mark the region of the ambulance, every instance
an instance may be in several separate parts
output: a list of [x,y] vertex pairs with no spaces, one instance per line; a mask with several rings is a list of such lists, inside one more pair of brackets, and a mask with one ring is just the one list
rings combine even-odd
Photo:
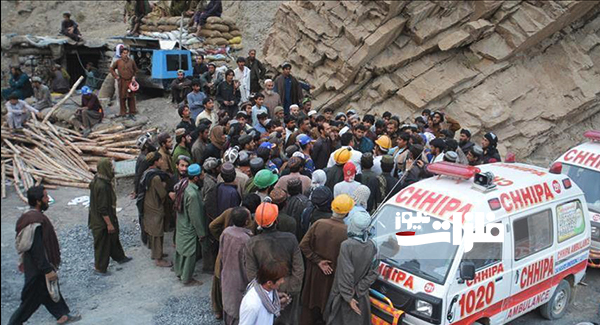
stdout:
[[516,163],[494,163],[475,167],[442,162],[428,165],[428,171],[437,175],[408,186],[386,202],[373,217],[373,238],[378,248],[378,278],[370,288],[371,324],[504,324],[538,307],[545,318],[558,319],[565,314],[575,288],[585,274],[591,239],[590,219],[583,192],[568,176],[535,166]]
[[568,176],[582,189],[586,198],[587,206],[591,216],[591,235],[592,242],[588,267],[600,268],[600,130],[584,132],[584,136],[591,141],[579,145],[569,150],[561,156],[558,159],[550,168],[554,170],[559,171]]

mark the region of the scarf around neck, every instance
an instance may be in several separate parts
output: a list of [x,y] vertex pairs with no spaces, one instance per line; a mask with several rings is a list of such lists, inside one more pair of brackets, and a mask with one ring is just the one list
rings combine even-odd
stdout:
[[255,290],[263,305],[267,311],[275,316],[275,317],[279,317],[281,309],[280,301],[277,290],[273,290],[273,300],[270,299],[267,293],[257,281],[255,278],[248,286],[249,290]]

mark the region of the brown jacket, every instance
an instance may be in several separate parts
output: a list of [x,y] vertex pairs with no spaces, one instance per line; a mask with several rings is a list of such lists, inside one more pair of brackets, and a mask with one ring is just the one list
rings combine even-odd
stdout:
[[[136,63],[133,59],[129,59],[125,60],[122,58],[114,62],[110,68],[110,72],[116,80],[118,76],[119,77],[125,80],[131,80],[136,74],[138,70]],[[117,74],[115,70],[118,70],[118,75]]]

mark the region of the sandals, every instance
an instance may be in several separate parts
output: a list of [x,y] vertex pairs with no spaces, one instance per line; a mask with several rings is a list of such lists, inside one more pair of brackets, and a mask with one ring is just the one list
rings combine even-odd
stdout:
[[57,324],[64,324],[73,323],[78,321],[82,319],[83,318],[79,315],[78,314],[76,315],[67,314],[67,319],[63,322],[58,322],[57,320]]

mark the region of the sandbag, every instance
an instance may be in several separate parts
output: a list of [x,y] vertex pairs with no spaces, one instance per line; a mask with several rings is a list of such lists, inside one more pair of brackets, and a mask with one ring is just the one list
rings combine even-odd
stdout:
[[229,31],[229,34],[233,37],[242,36],[242,35],[241,31],[237,30],[233,30]]
[[178,29],[178,27],[171,25],[161,25],[157,27],[159,30],[165,32],[172,31]]
[[241,50],[243,49],[243,45],[240,43],[238,44],[234,44],[230,45],[230,48],[233,50]]
[[157,25],[161,26],[159,25],[168,25],[168,18],[166,17],[162,17],[158,20]]
[[180,17],[171,17],[167,18],[167,24],[170,25],[179,25]]
[[207,39],[206,43],[210,45],[216,45],[223,46],[228,44],[228,41],[224,38],[210,38],[208,39]]
[[199,33],[200,36],[207,38],[218,38],[222,37],[222,36],[221,32],[217,31],[217,30],[201,29]]
[[235,37],[236,36],[234,36],[227,32],[228,33],[221,33],[221,36],[224,38],[229,40]]
[[141,25],[140,27],[140,31],[155,32],[160,31],[159,27],[147,25]]
[[229,39],[228,43],[231,44],[240,44],[242,40],[241,37],[237,36],[238,37],[235,37],[231,39]]
[[235,27],[235,20],[229,17],[222,17],[221,20],[222,22],[220,23],[225,24],[232,28]]
[[206,24],[205,27],[206,29],[217,30],[221,32],[228,32],[230,28],[229,27],[229,26],[222,24]]
[[218,23],[221,24],[223,23],[221,17],[212,16],[207,18],[207,23],[212,24]]

